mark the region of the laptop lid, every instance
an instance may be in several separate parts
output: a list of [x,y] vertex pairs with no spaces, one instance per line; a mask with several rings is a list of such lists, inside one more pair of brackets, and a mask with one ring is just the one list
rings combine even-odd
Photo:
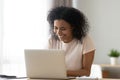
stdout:
[[30,49],[26,49],[24,50],[25,56],[26,69],[27,77],[30,78],[52,78],[65,79],[67,78],[66,73],[65,57],[64,51],[62,50],[42,50]]

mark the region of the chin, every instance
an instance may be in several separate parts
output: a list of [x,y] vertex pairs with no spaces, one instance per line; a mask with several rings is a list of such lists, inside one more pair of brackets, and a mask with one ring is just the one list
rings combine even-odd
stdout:
[[68,43],[68,40],[63,39],[59,38],[59,40],[65,43]]
[[69,42],[65,40],[61,40],[65,43],[67,43]]
[[66,41],[62,39],[58,39],[61,41],[65,43],[66,43]]

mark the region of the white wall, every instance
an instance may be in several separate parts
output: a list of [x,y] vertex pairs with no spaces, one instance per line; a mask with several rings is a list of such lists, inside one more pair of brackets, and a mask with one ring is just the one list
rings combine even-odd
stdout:
[[[2,21],[2,0],[0,0],[0,55],[2,55],[2,24],[3,26]],[[1,71],[1,63],[2,61],[1,62],[2,58],[1,60],[2,56],[0,56],[0,73]]]
[[[91,34],[95,44],[96,48],[96,52],[95,56],[94,63],[99,63],[101,64],[105,63],[109,63],[109,59],[108,54],[110,50],[111,49],[113,48],[119,50],[120,52],[120,8],[119,10],[120,6],[120,0],[72,0],[76,3],[74,3],[74,7],[78,8],[80,10],[88,17],[90,24],[91,28],[90,33]],[[120,60],[119,58],[119,62],[120,64]]]

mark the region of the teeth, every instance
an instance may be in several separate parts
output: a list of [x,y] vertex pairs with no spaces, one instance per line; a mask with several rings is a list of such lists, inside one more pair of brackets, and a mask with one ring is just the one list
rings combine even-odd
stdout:
[[64,36],[59,36],[61,38]]
[[62,37],[64,36],[60,36],[58,37]]

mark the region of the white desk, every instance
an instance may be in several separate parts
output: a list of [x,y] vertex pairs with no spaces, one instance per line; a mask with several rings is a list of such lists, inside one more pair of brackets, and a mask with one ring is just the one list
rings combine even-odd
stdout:
[[[62,79],[0,79],[1,80],[64,80]],[[108,78],[104,78],[102,79],[68,79],[71,80],[120,80],[120,79],[112,79]]]
[[[8,80],[55,80],[55,79],[8,79]],[[97,79],[97,80],[120,80],[120,79],[110,79],[110,78]],[[71,80],[93,80],[93,79],[71,79]],[[62,79],[56,79],[56,80],[62,80]],[[4,80],[3,78],[2,80]],[[5,80],[7,80],[6,78]],[[94,80],[95,80],[95,79]]]

